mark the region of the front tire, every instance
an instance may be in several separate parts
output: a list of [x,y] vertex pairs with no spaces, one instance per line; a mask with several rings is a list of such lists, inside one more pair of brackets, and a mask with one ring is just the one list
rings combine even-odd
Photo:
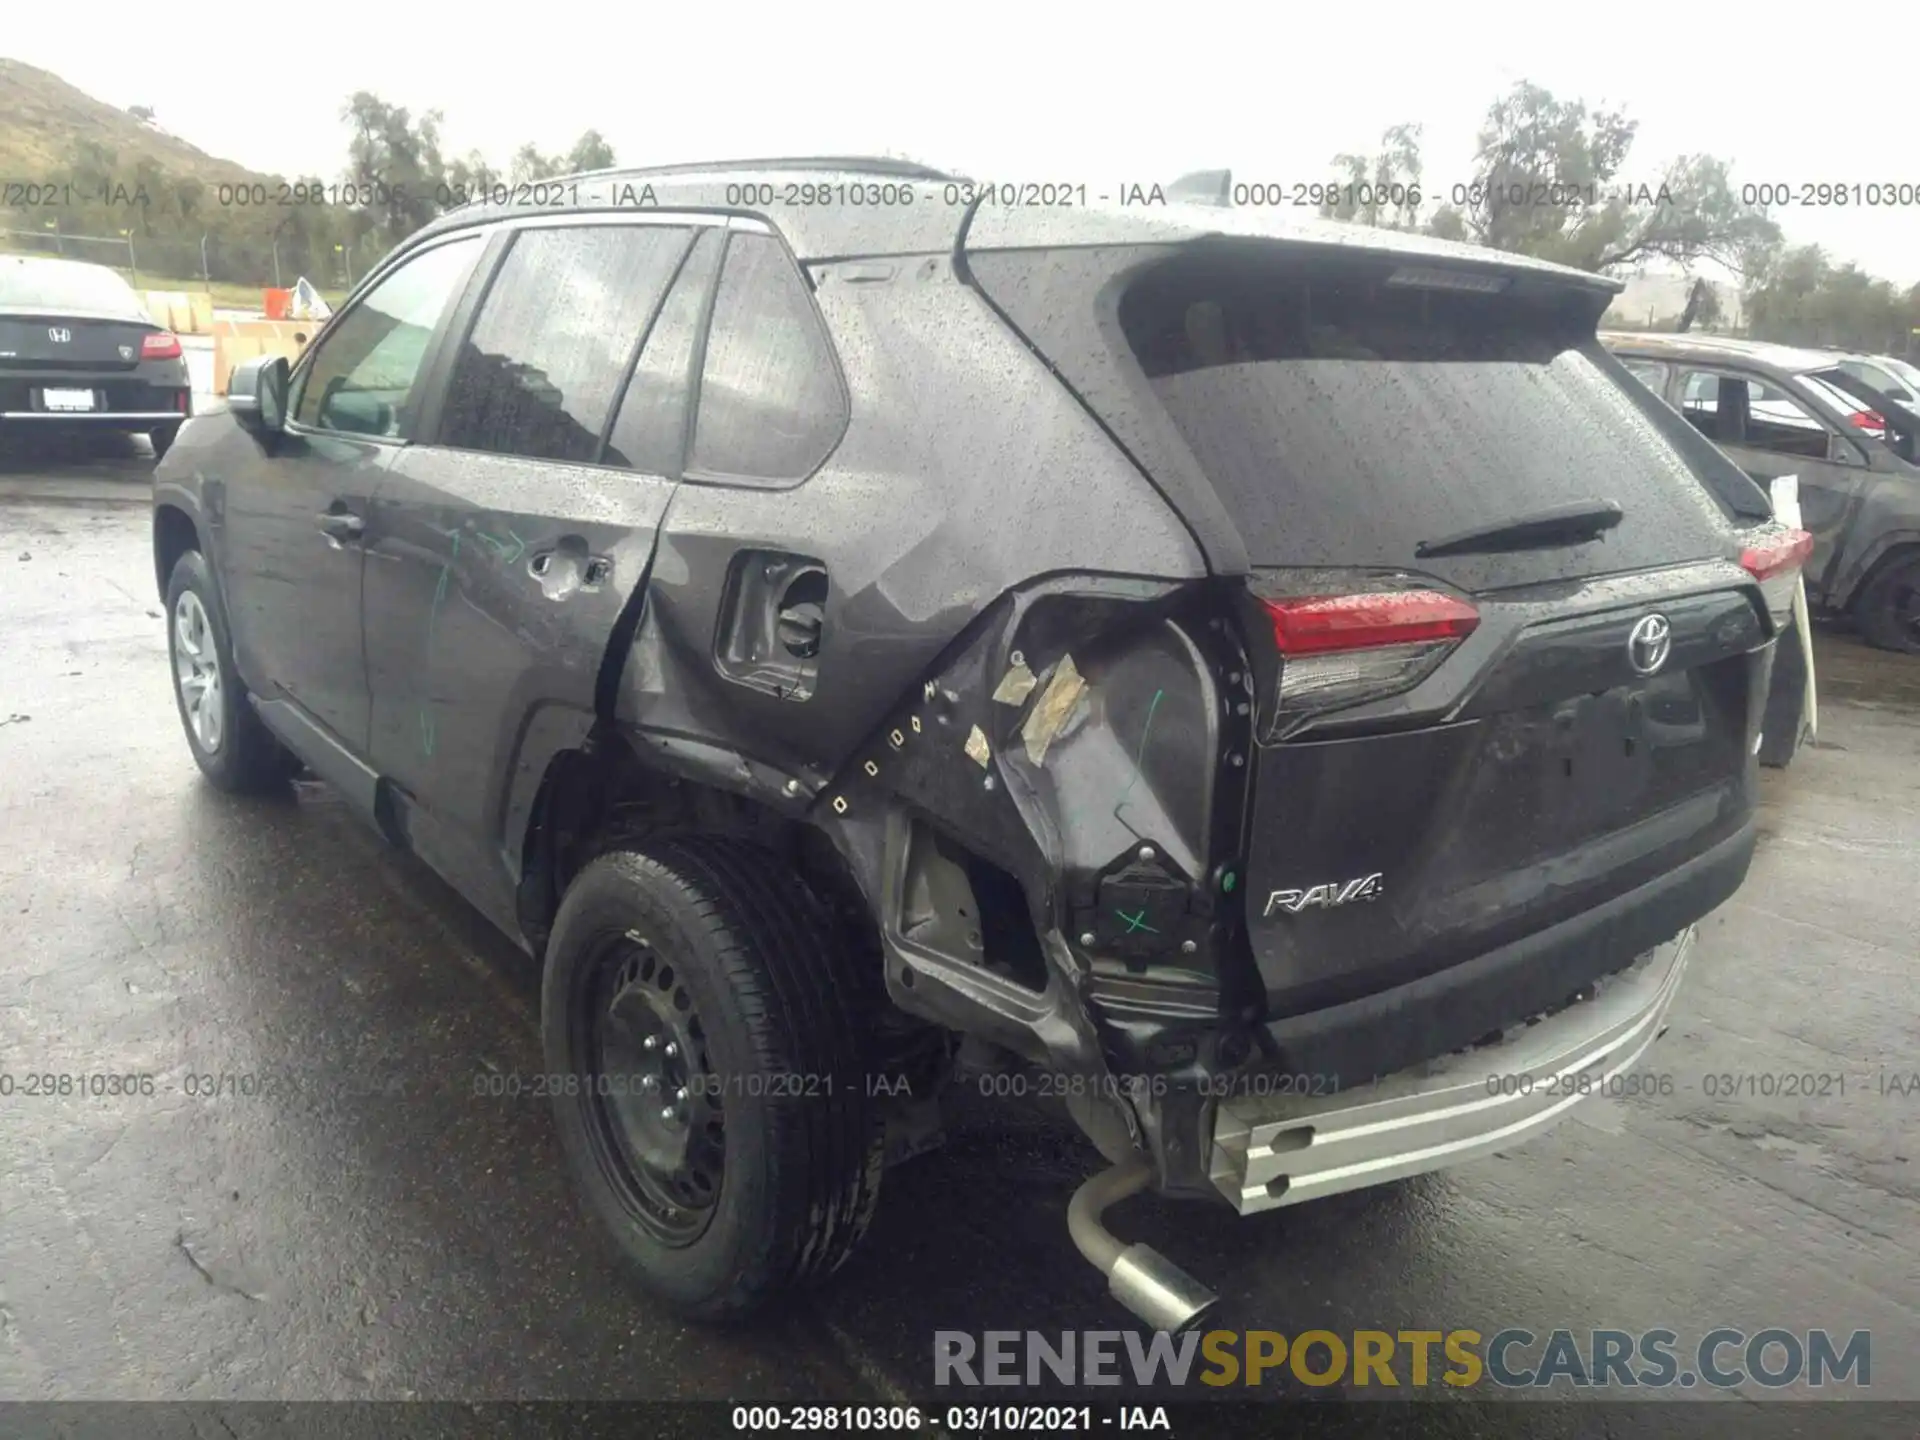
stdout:
[[561,1139],[586,1207],[606,1229],[638,1284],[697,1319],[741,1318],[786,1290],[820,1281],[844,1264],[872,1217],[881,1176],[884,1134],[868,1092],[867,1045],[875,980],[854,965],[817,899],[776,855],[744,842],[706,837],[665,840],[596,858],[569,885],[548,942],[542,996],[543,1042]]
[[291,756],[264,726],[245,694],[235,669],[223,612],[203,556],[191,549],[176,561],[167,588],[168,643],[176,702],[189,747],[199,768],[216,787],[231,792],[261,792],[284,784],[294,767]]
[[1920,551],[1907,551],[1881,568],[1861,593],[1857,606],[1856,615],[1864,637],[1875,647],[1911,654],[1920,654]]

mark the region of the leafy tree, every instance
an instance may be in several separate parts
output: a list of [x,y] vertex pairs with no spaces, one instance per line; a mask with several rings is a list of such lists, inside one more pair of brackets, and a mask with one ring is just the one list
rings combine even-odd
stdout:
[[[1426,224],[1429,232],[1601,272],[1631,269],[1657,257],[1687,265],[1711,258],[1742,272],[1779,239],[1779,230],[1763,208],[1741,203],[1722,160],[1698,154],[1675,159],[1656,183],[1628,184],[1620,178],[1638,128],[1622,111],[1592,108],[1582,101],[1563,101],[1541,86],[1523,81],[1491,105],[1479,135],[1473,172],[1455,205],[1452,190]],[[1371,158],[1342,154],[1332,162],[1342,179],[1383,183],[1421,174],[1418,126],[1398,126],[1386,132],[1380,152]],[[1350,206],[1352,218],[1368,223],[1410,224],[1405,213],[1370,214],[1365,206]]]
[[543,155],[534,143],[526,142],[514,155],[509,165],[509,182],[515,186],[550,179],[566,172],[566,162],[560,157]]
[[1750,330],[1756,338],[1811,345],[1829,345],[1875,353],[1910,354],[1915,346],[1914,328],[1920,327],[1920,284],[1901,294],[1891,282],[1872,276],[1852,264],[1834,266],[1819,245],[1802,245],[1771,255],[1751,278],[1744,298]]
[[478,150],[472,150],[464,157],[450,163],[447,168],[446,177],[450,201],[456,201],[463,196],[483,196],[494,190],[505,179]]
[[1372,157],[1348,153],[1336,156],[1332,163],[1341,176],[1341,187],[1334,199],[1322,204],[1319,213],[1328,218],[1396,229],[1415,229],[1423,200],[1420,143],[1423,126],[1404,124],[1389,128],[1383,135],[1380,150]]
[[612,147],[596,129],[589,129],[580,136],[569,152],[565,162],[567,170],[572,173],[579,173],[609,169],[617,164],[615,153]]
[[440,149],[441,112],[433,110],[415,120],[406,108],[391,105],[369,91],[354,92],[340,115],[350,129],[347,179],[361,189],[366,202],[358,208],[355,235],[368,241],[362,269],[439,213],[439,200],[445,197],[446,169]]
[[612,147],[597,130],[590,129],[584,132],[565,155],[544,155],[532,141],[524,144],[515,153],[509,165],[509,181],[515,185],[553,179],[568,175],[611,168],[617,163]]

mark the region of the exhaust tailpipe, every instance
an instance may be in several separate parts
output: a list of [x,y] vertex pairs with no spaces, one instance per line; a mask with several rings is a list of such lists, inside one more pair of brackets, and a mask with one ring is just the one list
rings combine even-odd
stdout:
[[1067,1209],[1069,1235],[1082,1255],[1108,1278],[1111,1296],[1156,1330],[1179,1333],[1193,1326],[1217,1301],[1218,1296],[1151,1247],[1144,1244],[1126,1246],[1100,1223],[1106,1208],[1148,1187],[1152,1174],[1144,1158],[1135,1158],[1086,1180],[1074,1194]]

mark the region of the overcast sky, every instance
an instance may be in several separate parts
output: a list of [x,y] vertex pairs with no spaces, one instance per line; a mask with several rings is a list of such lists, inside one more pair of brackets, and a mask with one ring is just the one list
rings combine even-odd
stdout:
[[[1920,107],[1911,78],[1920,6],[1878,7],[1870,24],[1795,26],[1761,11],[1690,6],[1423,5],[1403,13],[1393,7],[1187,3],[1072,10],[1037,4],[769,6],[745,3],[677,8],[555,0],[521,11],[505,0],[466,6],[387,0],[375,5],[168,7],[94,0],[84,8],[12,3],[0,52],[50,70],[106,102],[154,106],[162,125],[204,149],[263,171],[337,177],[346,156],[341,104],[357,88],[418,110],[441,109],[448,152],[477,148],[501,165],[524,140],[562,151],[587,127],[600,129],[626,163],[774,154],[901,152],[978,177],[1124,183],[1165,180],[1185,170],[1231,166],[1237,179],[1323,180],[1334,152],[1371,149],[1388,125],[1423,121],[1429,195],[1467,177],[1476,131],[1491,99],[1524,78],[1565,97],[1624,106],[1642,125],[1622,179],[1654,181],[1672,156],[1702,151],[1732,159],[1736,182],[1920,183]],[[1785,233],[1907,285],[1920,280],[1920,203],[1903,208],[1776,208]]]

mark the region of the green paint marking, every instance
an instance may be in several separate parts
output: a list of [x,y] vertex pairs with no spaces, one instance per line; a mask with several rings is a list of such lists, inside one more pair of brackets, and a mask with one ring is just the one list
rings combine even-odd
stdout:
[[[431,670],[438,614],[449,587],[453,566],[458,559],[461,535],[458,529],[439,532],[451,539],[451,556],[442,565],[428,616],[425,659],[423,667],[423,683],[430,685]],[[421,734],[424,754],[431,757],[434,752],[436,727],[428,705],[423,703],[420,710]]]
[[525,552],[526,542],[509,528],[508,533],[512,538],[512,543],[483,531],[475,531],[476,538],[493,550],[495,560],[505,565],[511,565]]
[[1122,910],[1116,910],[1117,916],[1129,926],[1126,933],[1130,934],[1144,931],[1151,934],[1158,934],[1157,929],[1145,923],[1146,911],[1144,908],[1136,914],[1130,915]]
[[1133,773],[1116,803],[1116,812],[1124,805],[1140,777],[1140,768],[1158,706],[1164,695],[1164,689],[1157,689],[1150,704],[1137,750]]

